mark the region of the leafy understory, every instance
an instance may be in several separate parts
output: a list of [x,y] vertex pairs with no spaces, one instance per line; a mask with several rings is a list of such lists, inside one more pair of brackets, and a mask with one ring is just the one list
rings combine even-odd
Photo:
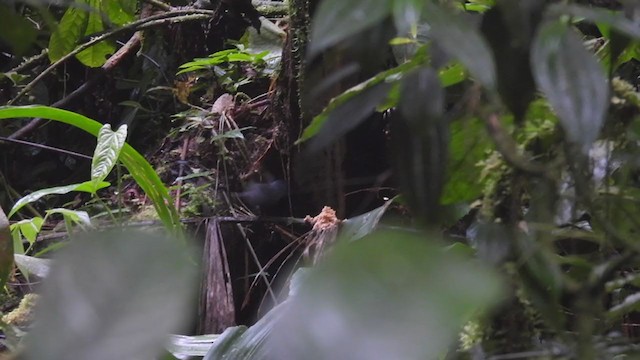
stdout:
[[[5,314],[2,321],[5,348],[29,359],[199,358],[208,359],[393,359],[618,358],[638,356],[639,260],[638,232],[640,109],[640,5],[632,1],[470,0],[466,1],[342,0],[271,2],[198,2],[178,9],[167,4],[90,0],[47,11],[28,3],[0,5],[18,32],[2,32],[0,38],[24,38],[8,42],[12,66],[0,69],[0,135],[56,144],[2,152],[0,205],[0,258],[0,279],[8,295],[31,293],[15,311],[30,320],[35,302],[35,320],[31,326]],[[67,125],[61,131],[43,120]]]

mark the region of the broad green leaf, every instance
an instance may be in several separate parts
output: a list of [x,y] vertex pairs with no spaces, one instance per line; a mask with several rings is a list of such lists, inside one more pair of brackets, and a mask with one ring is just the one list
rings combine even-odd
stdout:
[[44,224],[44,219],[41,217],[34,217],[34,218],[22,220],[11,225],[12,231],[18,231],[22,237],[23,237],[31,244],[35,243],[38,234],[40,233],[43,222]]
[[[86,182],[84,183],[80,183],[63,186],[42,189],[34,192],[23,197],[16,202],[9,213],[9,218],[12,216],[23,207],[28,204],[36,201],[45,196],[55,194],[59,195],[68,193],[74,191],[93,193],[94,187],[92,182]],[[111,185],[107,182],[98,182],[98,187],[102,188]]]
[[439,71],[439,77],[443,87],[447,87],[458,84],[468,78],[466,70],[462,64],[458,62],[455,62]]
[[484,181],[481,180],[481,170],[478,166],[478,163],[486,158],[488,151],[493,148],[493,144],[488,138],[484,129],[484,124],[477,119],[462,119],[451,123],[451,140],[449,146],[449,153],[450,159],[447,174],[447,180],[443,190],[441,201],[443,205],[447,205],[465,202],[469,202],[479,198],[484,187]]
[[445,50],[449,54],[457,59],[468,69],[469,73],[485,87],[488,89],[494,89],[496,85],[495,72],[495,67],[491,50],[484,39],[480,34],[478,30],[459,14],[455,14],[442,8],[434,3],[429,2],[424,15],[431,28],[433,40]]
[[283,305],[283,311],[270,338],[271,359],[353,359],[436,359],[443,355],[455,341],[462,325],[487,310],[499,300],[500,284],[495,274],[471,259],[439,247],[427,235],[399,231],[375,233],[357,242],[339,242],[323,262],[307,273],[299,289]]
[[250,53],[249,49],[245,50],[239,49],[231,49],[219,51],[211,55],[207,58],[197,58],[192,61],[180,65],[177,75],[189,72],[201,70],[210,70],[213,66],[231,62],[246,62],[262,64],[264,63],[263,58],[269,54],[269,50],[253,49]]
[[[120,159],[127,168],[134,179],[152,201],[160,219],[168,230],[180,238],[184,238],[183,228],[177,210],[172,205],[173,201],[168,191],[157,174],[145,158],[129,145],[125,144],[120,155]],[[69,111],[43,106],[26,106],[24,107],[0,107],[0,119],[21,118],[29,117],[42,118],[59,121],[79,128],[97,137],[102,126],[99,122]]]
[[34,257],[20,254],[15,254],[14,259],[16,264],[20,269],[22,271],[26,271],[29,275],[34,275],[40,278],[45,278],[49,272],[51,265],[51,260]]
[[137,0],[101,0],[101,8],[104,13],[107,17],[109,21],[113,24],[117,26],[122,26],[134,20],[137,4]]
[[4,288],[5,285],[13,266],[13,256],[14,252],[13,239],[10,228],[9,222],[2,208],[0,206],[0,288]]
[[[106,40],[100,42],[81,52],[76,55],[76,58],[85,65],[91,67],[101,67],[106,61],[107,57],[117,51],[112,41]],[[84,31],[84,35],[87,36],[101,32],[106,29],[103,22],[103,15],[100,11],[102,7],[101,4],[104,1],[113,1],[111,0],[88,0],[90,7],[88,18]]]
[[[76,46],[78,42],[84,34],[88,22],[89,16],[84,6],[79,6],[75,7],[69,7],[66,11],[57,27],[51,36],[49,43],[49,58],[51,62],[55,62],[73,50]],[[80,4],[87,4],[86,1],[80,1]]]
[[44,283],[35,322],[25,341],[24,359],[92,359],[101,360],[124,359],[154,359],[159,355],[169,334],[183,330],[197,279],[197,265],[193,263],[194,255],[184,243],[157,233],[125,231],[112,231],[89,234],[71,243],[59,252]]
[[557,114],[568,140],[580,146],[585,152],[598,137],[605,118],[609,103],[609,88],[607,78],[594,56],[585,49],[579,36],[565,24],[558,22],[549,22],[542,26],[534,42],[531,61],[536,82]]
[[320,4],[315,14],[312,22],[308,56],[311,58],[316,56],[321,52],[328,48],[381,21],[391,13],[391,6],[392,2],[387,0],[352,0],[348,1],[340,0],[324,0]]
[[[122,25],[132,20],[135,13],[135,1],[129,0],[80,0],[75,6],[69,7],[63,16],[58,26],[50,38],[49,47],[49,57],[52,62],[56,61],[76,48],[81,39],[101,32],[106,29],[103,19],[107,20],[110,24]],[[76,58],[88,67],[98,67],[104,64],[108,55],[113,54],[116,49],[112,41],[105,40],[79,53]]]
[[67,220],[73,223],[87,226],[91,226],[91,221],[90,217],[87,212],[83,211],[78,211],[62,208],[55,208],[46,211],[47,216],[54,214],[59,214],[63,216]]
[[115,132],[111,130],[110,124],[106,124],[100,129],[97,140],[97,143],[92,160],[91,179],[96,182],[101,182],[106,178],[113,168],[117,161],[123,146],[124,146],[127,133],[127,126],[123,125]]

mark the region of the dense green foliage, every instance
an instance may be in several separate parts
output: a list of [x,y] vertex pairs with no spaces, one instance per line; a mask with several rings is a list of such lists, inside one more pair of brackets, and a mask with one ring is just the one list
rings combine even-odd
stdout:
[[[267,143],[255,164],[282,138],[256,135],[268,116],[284,113],[254,105],[296,83],[300,117],[287,119],[288,132],[275,125],[267,132],[296,134],[295,146],[306,154],[329,151],[373,119],[383,119],[390,162],[398,196],[365,213],[313,230],[296,240],[312,254],[314,266],[298,270],[289,283],[289,295],[252,326],[230,327],[217,337],[174,337],[167,349],[175,355],[192,355],[211,359],[413,359],[520,358],[605,359],[639,355],[637,327],[640,323],[639,168],[640,145],[640,3],[633,1],[583,2],[534,0],[320,0],[312,15],[310,30],[293,28],[283,46],[284,32],[266,20],[259,33],[252,28],[222,49],[177,63],[148,64],[135,87],[146,96],[120,103],[131,108],[131,120],[144,112],[160,115],[171,101],[187,108],[172,107],[169,116],[181,122],[166,139],[174,140],[177,133],[190,134],[184,144],[208,142],[214,150],[209,171],[178,175],[174,183],[222,174],[231,179],[227,168],[251,169],[248,146]],[[1,106],[0,119],[35,118],[55,120],[89,132],[98,139],[92,159],[89,181],[37,189],[17,199],[8,215],[12,237],[0,208],[0,247],[15,251],[15,264],[24,276],[46,277],[40,319],[25,343],[18,328],[2,323],[11,351],[25,345],[28,358],[124,358],[157,356],[164,335],[186,319],[185,305],[192,291],[194,256],[189,252],[180,220],[180,192],[208,197],[210,193],[163,183],[161,159],[156,169],[126,141],[128,126],[116,130],[77,113],[45,106]],[[32,16],[57,25],[47,32],[49,64],[41,74],[8,70],[3,77],[11,81],[9,105],[27,105],[38,98],[37,83],[73,55],[85,67],[100,67],[117,48],[111,40],[119,34],[161,25],[162,19],[192,19],[221,15],[205,6],[167,11],[134,21],[135,1],[82,1],[51,14],[36,5],[6,12],[17,30],[6,42],[15,56],[23,54],[35,40],[23,18]],[[49,195],[85,192],[109,212],[112,225],[120,221],[102,195],[119,160],[147,196],[170,237],[119,232],[72,240],[53,265],[34,255],[32,247],[51,214],[62,215],[69,235],[93,223],[95,213],[60,207],[46,209],[46,216],[25,217],[24,210]],[[166,90],[164,66],[178,76],[168,102],[154,96]],[[0,259],[0,280],[5,283],[14,264],[6,253]],[[258,268],[252,284],[274,278],[252,253]],[[321,84],[304,81],[319,67],[326,75]],[[260,119],[247,125],[235,121],[248,112]],[[380,69],[371,53],[391,55]],[[166,54],[159,43],[142,48],[149,53]],[[201,203],[220,212],[217,197]],[[232,9],[228,12],[248,17],[252,11]],[[304,96],[328,96],[327,104]],[[401,218],[384,215],[400,208]],[[146,123],[148,133],[158,125]]]

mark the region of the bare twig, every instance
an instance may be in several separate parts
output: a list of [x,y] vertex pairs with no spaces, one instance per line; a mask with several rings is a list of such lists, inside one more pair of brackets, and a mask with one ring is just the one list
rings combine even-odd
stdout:
[[93,157],[86,155],[68,150],[36,143],[15,139],[4,137],[0,137],[0,141],[6,141],[29,146],[57,152],[62,153],[73,156],[91,160]]
[[48,53],[48,49],[43,49],[40,54],[31,57],[26,59],[20,64],[14,68],[8,71],[11,72],[19,72],[29,68],[29,67],[33,65],[39,61],[45,59]]

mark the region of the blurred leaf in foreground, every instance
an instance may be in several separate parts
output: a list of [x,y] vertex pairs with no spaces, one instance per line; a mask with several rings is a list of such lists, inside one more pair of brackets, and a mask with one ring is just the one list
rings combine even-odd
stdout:
[[194,294],[195,266],[193,262],[194,257],[184,243],[159,234],[123,231],[112,231],[92,234],[76,240],[59,253],[43,286],[43,295],[37,311],[34,327],[28,338],[25,354],[27,359],[105,359],[153,359],[160,353],[169,333],[177,331],[184,320],[188,318],[188,303]]
[[272,334],[274,359],[434,359],[444,355],[463,325],[499,300],[500,284],[498,277],[471,259],[462,257],[431,242],[423,235],[405,232],[380,232],[354,242],[342,243],[336,247],[326,261],[310,272],[298,291],[287,300],[277,333]]

